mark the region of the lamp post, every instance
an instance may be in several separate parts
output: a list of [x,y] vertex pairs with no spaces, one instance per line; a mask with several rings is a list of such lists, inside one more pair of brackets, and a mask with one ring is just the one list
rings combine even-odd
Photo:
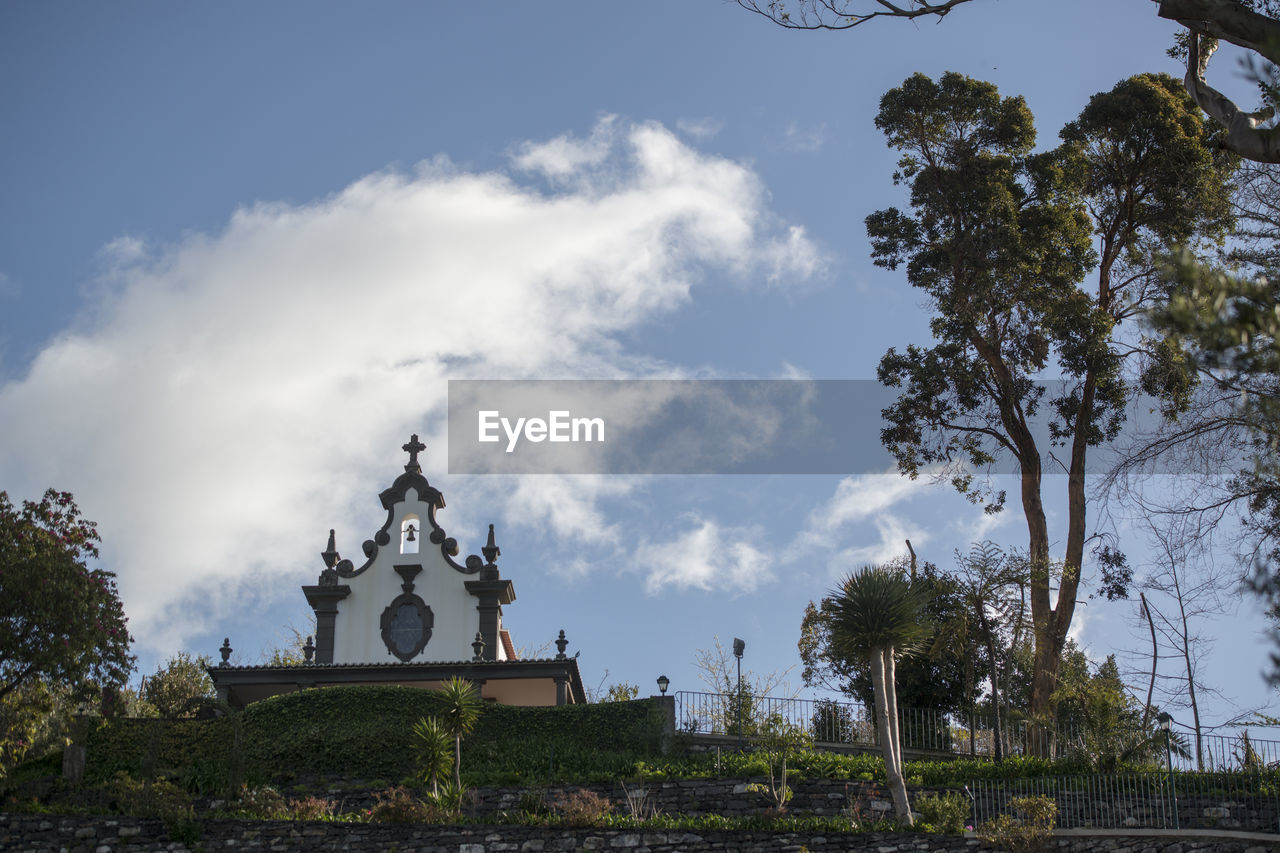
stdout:
[[1159,730],[1163,732],[1166,749],[1166,759],[1168,779],[1170,790],[1175,829],[1180,829],[1176,792],[1172,770],[1171,753],[1171,735],[1173,719],[1169,713],[1162,711],[1156,717]]
[[733,650],[737,663],[738,709],[738,744],[740,752],[743,746],[743,685],[741,675],[741,664],[742,658],[745,648],[745,641],[735,637],[733,641]]
[[668,677],[664,675],[660,675],[657,680],[657,684],[660,690],[661,695],[665,696],[670,683],[670,681]]

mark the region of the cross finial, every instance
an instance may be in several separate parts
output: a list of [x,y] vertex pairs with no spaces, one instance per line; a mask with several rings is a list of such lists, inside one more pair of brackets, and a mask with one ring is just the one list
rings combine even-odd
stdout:
[[410,442],[402,445],[402,449],[410,454],[410,461],[405,467],[406,473],[421,473],[421,467],[417,460],[418,453],[425,450],[426,446],[420,442],[417,434],[412,434]]

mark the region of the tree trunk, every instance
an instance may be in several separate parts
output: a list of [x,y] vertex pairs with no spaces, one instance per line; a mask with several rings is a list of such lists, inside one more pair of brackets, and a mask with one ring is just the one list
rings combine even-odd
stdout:
[[1152,645],[1152,667],[1141,726],[1143,733],[1147,732],[1157,671],[1158,657],[1158,646],[1154,624],[1144,593],[1140,591],[1141,612],[1148,622]]
[[993,756],[996,763],[1001,762],[1004,756],[1000,709],[1000,692],[998,676],[998,666],[993,633],[985,615],[985,611],[979,610],[980,627],[986,640],[989,655],[993,718]]
[[896,707],[891,708],[889,698],[893,689],[888,682],[891,676],[885,665],[886,657],[891,661],[891,649],[875,649],[870,656],[870,660],[877,719],[877,730],[882,753],[885,761],[887,785],[895,806],[895,812],[899,819],[910,825],[912,821],[905,784],[901,770],[899,747],[897,742]]

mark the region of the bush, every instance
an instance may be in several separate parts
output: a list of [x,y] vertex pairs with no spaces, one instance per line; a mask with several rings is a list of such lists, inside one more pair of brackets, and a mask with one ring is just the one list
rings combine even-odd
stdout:
[[369,814],[370,822],[403,824],[410,823],[429,823],[438,821],[441,815],[436,807],[416,797],[404,786],[397,786],[377,795],[377,802]]
[[957,835],[962,833],[971,812],[969,799],[963,794],[953,793],[938,795],[926,795],[918,797],[914,804],[915,811],[919,812],[924,822],[930,825],[937,832]]
[[290,816],[290,810],[284,798],[276,788],[267,785],[253,786],[244,785],[240,790],[236,810],[249,817],[263,819],[283,819]]
[[1013,853],[1038,853],[1048,850],[1056,820],[1057,806],[1052,799],[1042,796],[1011,797],[1009,804],[1011,808],[1021,813],[1024,817],[1016,818],[1006,813],[978,827],[978,836],[982,841],[996,845]]
[[587,827],[596,825],[612,814],[612,803],[606,798],[589,790],[581,789],[570,794],[558,797],[555,804],[566,825],[572,827]]

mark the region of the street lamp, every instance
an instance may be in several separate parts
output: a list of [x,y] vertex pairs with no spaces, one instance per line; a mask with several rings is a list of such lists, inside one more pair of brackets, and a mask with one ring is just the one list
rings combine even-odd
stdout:
[[1157,726],[1164,735],[1166,750],[1166,757],[1168,777],[1172,801],[1175,829],[1180,828],[1176,794],[1172,773],[1171,750],[1171,740],[1173,717],[1167,712],[1162,711],[1157,716]]
[[660,675],[657,680],[657,684],[659,687],[661,695],[665,695],[669,686],[670,681],[668,677],[664,675]]
[[738,742],[740,751],[743,746],[743,686],[741,674],[741,664],[742,658],[745,648],[745,641],[735,637],[733,641],[733,650],[737,663],[737,678],[739,698],[738,711]]

